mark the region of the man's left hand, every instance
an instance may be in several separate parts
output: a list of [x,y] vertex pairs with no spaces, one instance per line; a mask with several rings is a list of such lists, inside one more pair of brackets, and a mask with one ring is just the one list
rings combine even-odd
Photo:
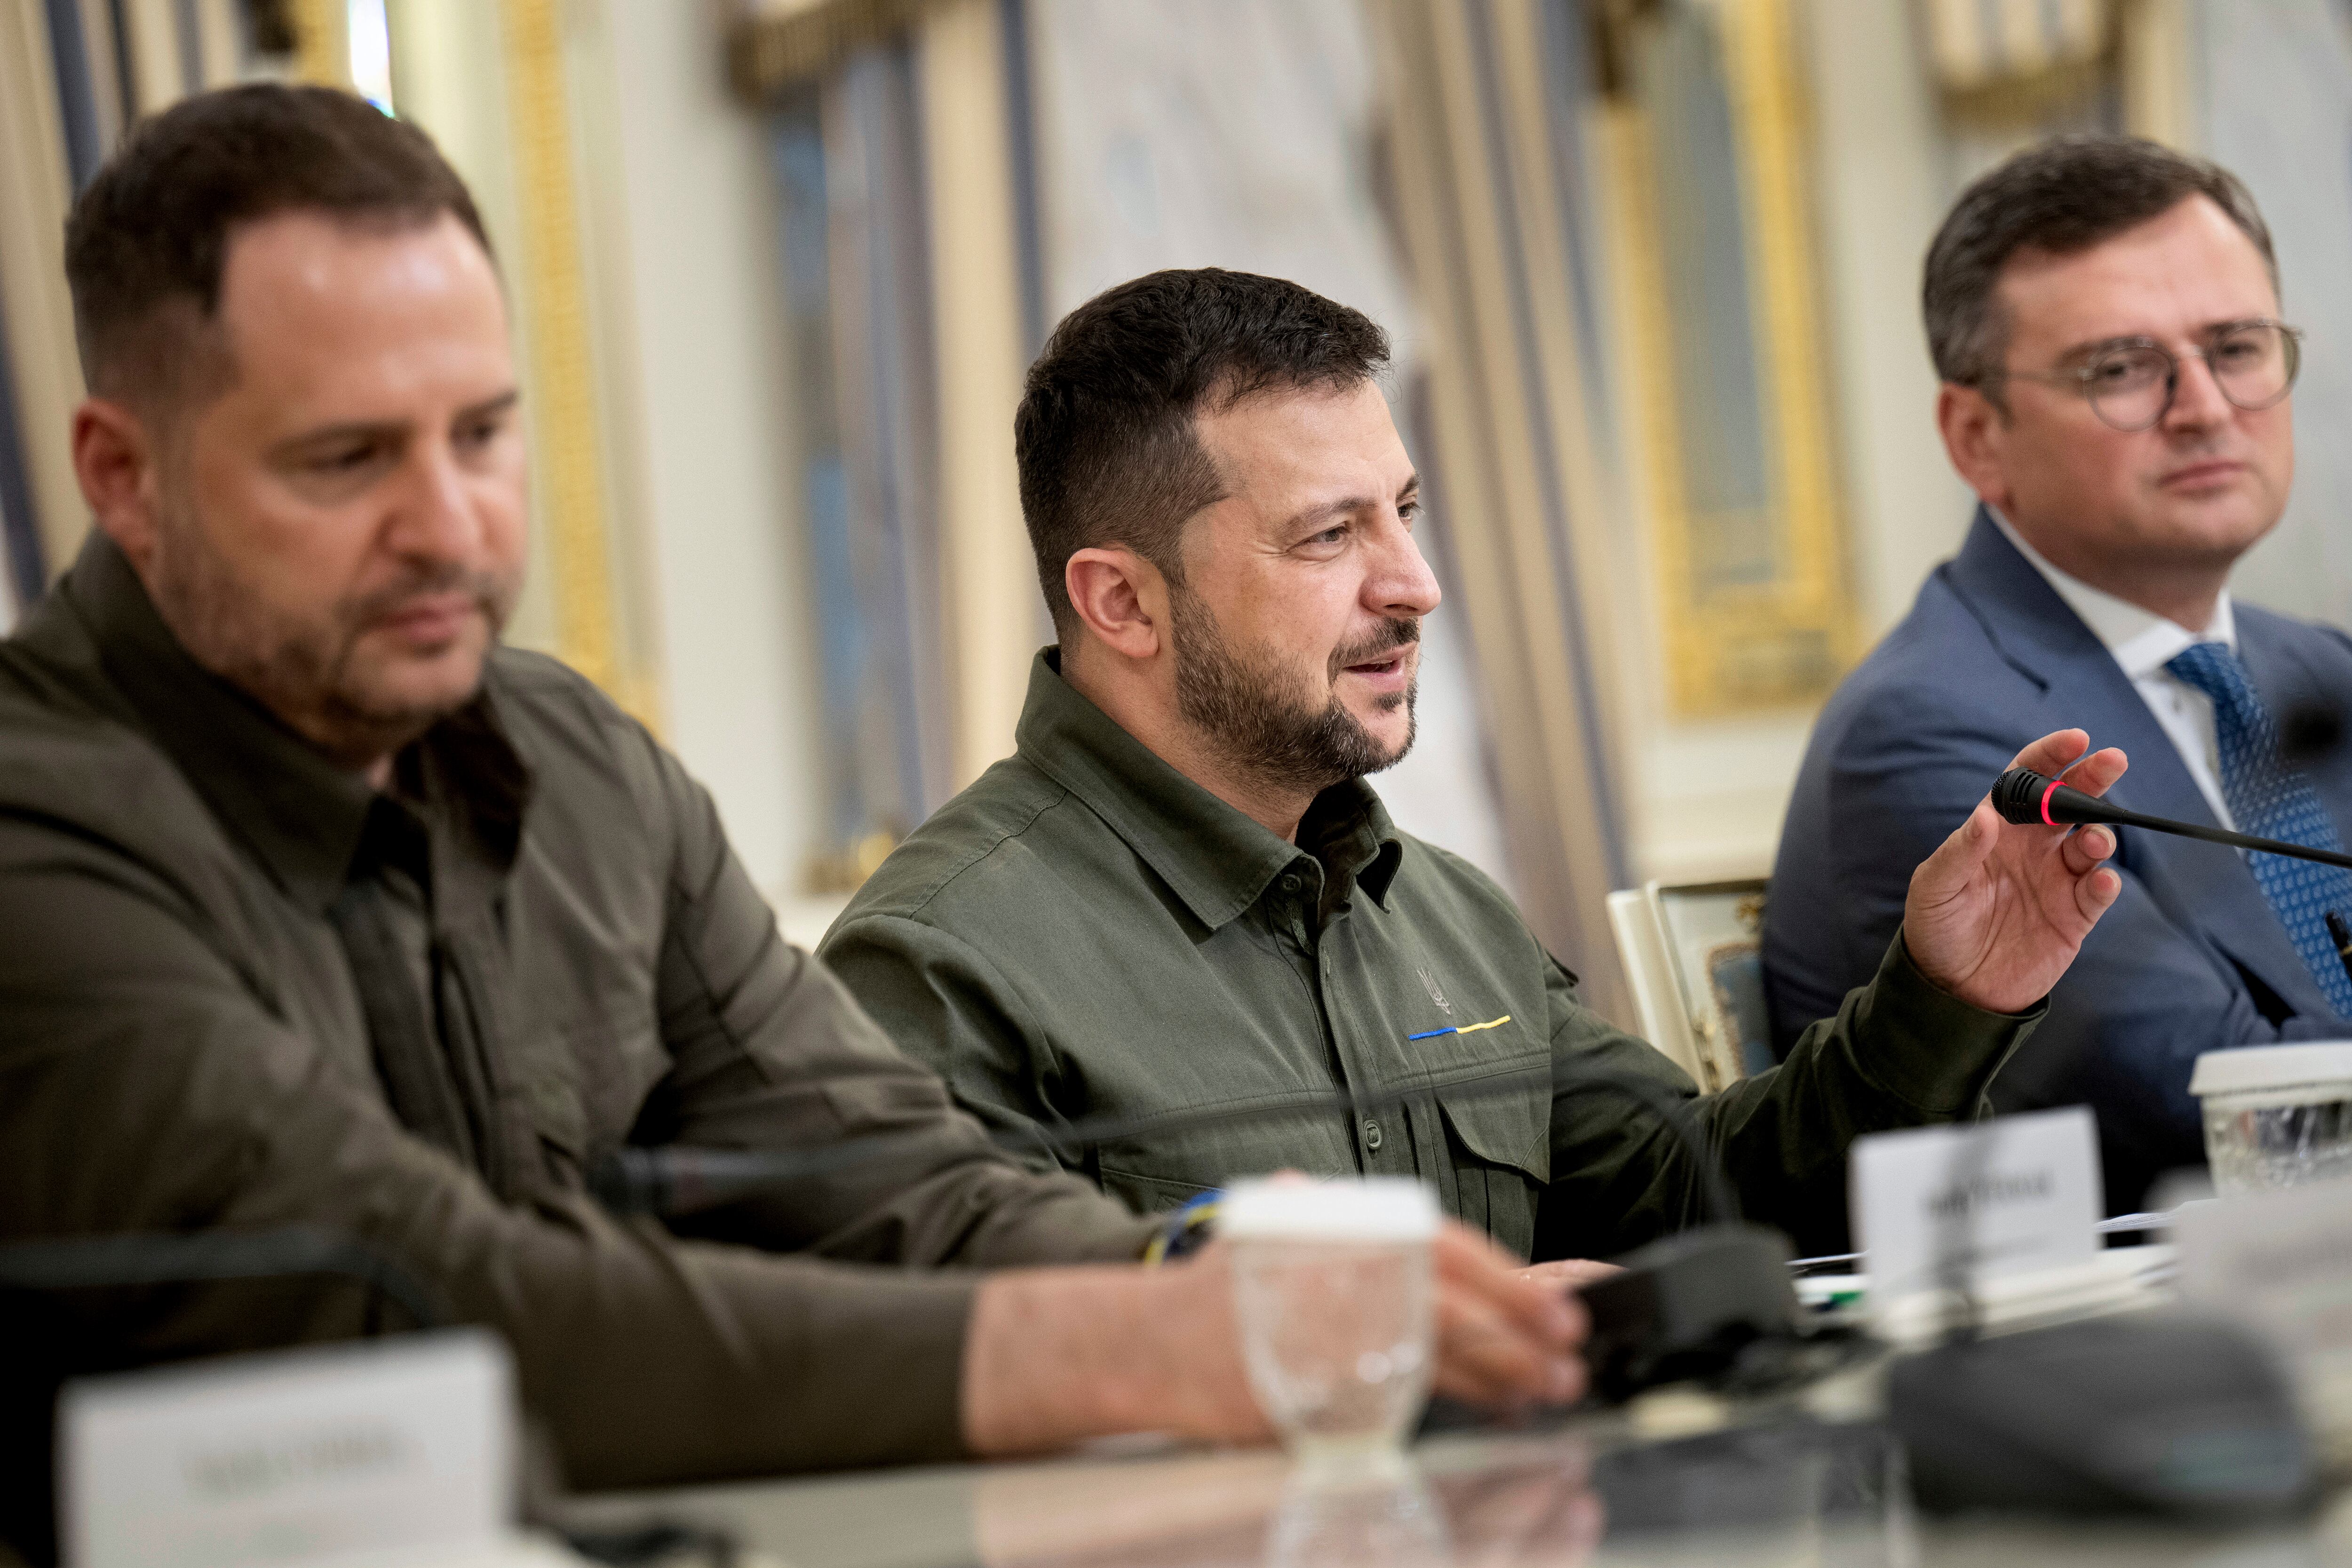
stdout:
[[[2120,876],[2102,864],[2116,847],[2112,829],[2095,826],[2079,829],[2005,823],[1987,797],[1914,874],[1906,899],[1903,931],[1912,959],[1929,981],[1963,1001],[1994,1013],[2019,1013],[2041,1000],[2067,969],[2092,927],[2121,892]],[[2054,777],[2065,770],[2068,784],[2094,796],[2102,795],[2126,771],[2126,754],[2112,747],[2084,757],[2089,736],[2079,729],[2054,732],[2025,748],[2011,764]]]
[[1516,1270],[1519,1279],[1540,1286],[1563,1292],[1573,1292],[1624,1271],[1621,1266],[1588,1259],[1566,1259],[1533,1265]]

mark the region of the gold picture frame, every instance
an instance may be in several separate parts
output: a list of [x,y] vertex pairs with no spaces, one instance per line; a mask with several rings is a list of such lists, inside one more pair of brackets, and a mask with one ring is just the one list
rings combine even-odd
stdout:
[[1811,703],[1825,696],[1859,651],[1821,319],[1808,168],[1807,108],[1789,0],[1671,0],[1612,12],[1602,130],[1614,307],[1626,395],[1628,457],[1642,483],[1664,645],[1667,708],[1675,718],[1699,718]]

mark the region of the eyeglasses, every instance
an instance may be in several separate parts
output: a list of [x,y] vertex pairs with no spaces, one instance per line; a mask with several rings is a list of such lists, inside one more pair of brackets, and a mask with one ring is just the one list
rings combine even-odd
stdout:
[[2150,429],[2166,416],[2177,398],[2182,356],[2203,359],[2225,399],[2241,409],[2257,411],[2273,407],[2286,397],[2299,372],[2301,330],[2273,321],[2261,320],[2231,324],[2213,331],[2205,348],[2187,350],[2181,357],[2150,339],[2126,340],[2102,345],[2080,366],[2043,373],[2005,372],[1986,380],[2029,380],[2080,389],[2102,422],[2121,432]]

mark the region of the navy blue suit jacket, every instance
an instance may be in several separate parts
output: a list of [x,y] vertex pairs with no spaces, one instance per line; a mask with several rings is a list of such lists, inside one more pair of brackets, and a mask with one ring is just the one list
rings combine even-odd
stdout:
[[[1842,685],[1818,719],[1786,819],[1766,912],[1762,953],[1776,1042],[1783,1048],[1810,1020],[1833,1013],[1847,989],[1868,982],[1898,923],[1911,871],[1961,822],[2025,743],[2063,727],[2086,729],[2095,747],[2120,746],[2131,763],[2110,798],[2140,813],[2213,826],[2214,816],[2166,733],[2105,647],[1980,509],[1960,554],[1932,574],[1907,616]],[[2098,1117],[2111,1211],[2137,1207],[2155,1174],[2203,1161],[2200,1119],[2187,1088],[2194,1057],[2219,1047],[2352,1036],[2330,1007],[2237,850],[2126,828],[2115,860],[2125,887],[2052,995],[2051,1014],[1994,1083],[1993,1100],[2005,1110],[2086,1102]],[[2352,707],[2352,638],[2241,604],[2234,610],[2241,658],[2274,717],[2315,700]],[[2352,843],[2352,747],[2306,763],[2325,806]]]

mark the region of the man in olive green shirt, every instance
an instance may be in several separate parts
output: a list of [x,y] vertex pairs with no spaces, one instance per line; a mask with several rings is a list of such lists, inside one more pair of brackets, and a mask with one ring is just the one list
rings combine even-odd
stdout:
[[[496,647],[526,555],[524,460],[504,301],[471,199],[420,132],[347,94],[257,85],[193,99],[141,127],[76,204],[67,257],[90,396],[75,413],[75,468],[99,529],[64,579],[0,647],[0,1248],[153,1233],[201,1240],[305,1227],[357,1241],[513,1348],[522,1401],[572,1482],[596,1487],[1033,1450],[1115,1430],[1263,1439],[1241,1366],[1219,1251],[1155,1271],[1134,1266],[1152,1226],[1076,1180],[1024,1170],[889,1042],[821,966],[782,943],[702,792],[642,727],[556,661]],[[289,1278],[0,1295],[0,1540],[46,1560],[52,1400],[65,1375],[408,1327],[383,1295],[294,1266]],[[1572,1397],[1579,1318],[1460,1230],[1441,1238],[1441,1383],[1475,1396]],[[674,1226],[607,1213],[587,1192],[586,1172],[624,1145],[671,1143],[832,1155],[834,1163]]]
[[[1491,880],[1459,858],[1396,831],[1363,775],[1397,761],[1410,743],[1419,623],[1439,595],[1411,534],[1418,485],[1373,377],[1387,351],[1374,324],[1291,283],[1214,270],[1156,274],[1110,290],[1066,319],[1031,374],[1017,426],[1024,511],[1061,641],[1034,665],[1016,751],[912,834],[856,895],[819,952],[903,1047],[936,1065],[966,1107],[1010,1133],[1105,1118],[1137,1125],[1057,1148],[1061,1163],[1142,1208],[1178,1205],[1234,1177],[1281,1168],[1421,1176],[1450,1210],[1521,1256],[1552,1260],[1613,1254],[1700,1215],[1698,1168],[1651,1100],[1687,1100],[1748,1213],[1824,1251],[1844,1239],[1844,1153],[1857,1133],[1969,1115],[2116,888],[2109,835],[2003,826],[1984,805],[1915,876],[1908,922],[1879,972],[1779,1068],[1705,1098],[1665,1058],[1578,1005],[1574,984]],[[2072,731],[2041,742],[2020,760],[2050,772],[2082,754],[2086,738]],[[2121,773],[2121,753],[2103,752],[2075,770],[2095,790]]]

